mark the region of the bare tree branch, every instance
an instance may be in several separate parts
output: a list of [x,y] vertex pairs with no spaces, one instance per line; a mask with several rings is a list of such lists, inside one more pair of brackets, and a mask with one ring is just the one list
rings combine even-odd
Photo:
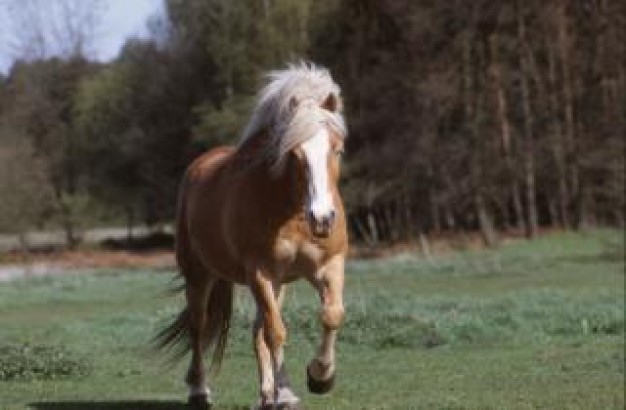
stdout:
[[56,56],[64,58],[71,58],[77,56],[92,57],[102,14],[105,9],[105,3],[101,0],[5,0],[0,3],[0,9],[5,25],[3,37],[3,47],[16,59],[31,61]]

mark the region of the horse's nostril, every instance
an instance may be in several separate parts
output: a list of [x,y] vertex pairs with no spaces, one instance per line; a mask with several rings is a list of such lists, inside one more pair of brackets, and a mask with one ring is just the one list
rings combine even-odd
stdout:
[[309,221],[316,230],[324,231],[328,232],[332,227],[335,221],[336,216],[336,212],[333,210],[328,211],[328,213],[324,215],[316,215],[316,213],[311,210],[306,211],[306,215]]
[[330,226],[331,222],[330,217],[325,216],[325,217],[322,218],[321,223],[324,229],[328,229]]

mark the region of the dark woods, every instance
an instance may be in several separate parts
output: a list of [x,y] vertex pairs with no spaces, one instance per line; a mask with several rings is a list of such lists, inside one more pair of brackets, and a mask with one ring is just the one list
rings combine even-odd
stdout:
[[355,1],[344,1],[313,37],[313,54],[331,66],[347,92],[351,133],[346,189],[355,229],[370,242],[411,238],[418,233],[460,229],[479,229],[488,245],[496,242],[496,230],[516,230],[535,237],[540,226],[578,228],[593,224],[623,225],[624,213],[624,160],[625,66],[624,43],[625,5],[616,1],[510,1],[502,2],[480,1]]
[[178,182],[188,161],[210,146],[234,142],[247,121],[262,72],[304,57],[328,66],[343,89],[350,131],[345,161],[343,189],[354,237],[371,243],[412,240],[422,234],[467,230],[478,230],[488,245],[496,244],[499,231],[512,231],[534,237],[542,226],[575,229],[593,225],[624,225],[624,168],[626,93],[626,6],[619,0],[544,1],[276,0],[227,2],[167,0],[167,17],[151,19],[151,39],[127,41],[117,61],[95,65],[78,52],[63,58],[32,59],[16,63],[6,78],[0,79],[0,231],[22,232],[52,218],[65,229],[69,242],[76,241],[76,231],[96,214],[117,214],[128,222],[152,224],[172,220]]

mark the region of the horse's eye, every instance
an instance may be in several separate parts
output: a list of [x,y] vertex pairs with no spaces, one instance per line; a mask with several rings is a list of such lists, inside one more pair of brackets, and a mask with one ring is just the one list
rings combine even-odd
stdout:
[[344,151],[343,149],[339,149],[335,151],[335,155],[340,158],[344,155]]

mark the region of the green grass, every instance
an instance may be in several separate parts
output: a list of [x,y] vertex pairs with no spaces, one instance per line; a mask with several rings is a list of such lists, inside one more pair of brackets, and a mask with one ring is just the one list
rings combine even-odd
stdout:
[[[411,253],[377,261],[355,261],[348,264],[346,294],[347,319],[338,344],[339,371],[336,389],[329,395],[318,397],[305,392],[304,368],[319,341],[316,294],[303,282],[290,287],[284,313],[289,331],[287,362],[294,387],[309,409],[622,409],[624,405],[624,266],[622,232],[596,231],[585,234],[557,234],[531,242],[519,241],[493,251],[463,252],[440,256],[429,262]],[[164,295],[173,277],[171,272],[144,271],[102,272],[95,274],[75,274],[0,284],[0,409],[76,410],[81,409],[182,409],[186,393],[182,380],[186,364],[170,365],[147,346],[152,335],[180,309],[182,298]],[[256,370],[249,330],[255,308],[245,290],[238,291],[233,330],[222,372],[213,384],[217,409],[245,409],[257,399]]]

